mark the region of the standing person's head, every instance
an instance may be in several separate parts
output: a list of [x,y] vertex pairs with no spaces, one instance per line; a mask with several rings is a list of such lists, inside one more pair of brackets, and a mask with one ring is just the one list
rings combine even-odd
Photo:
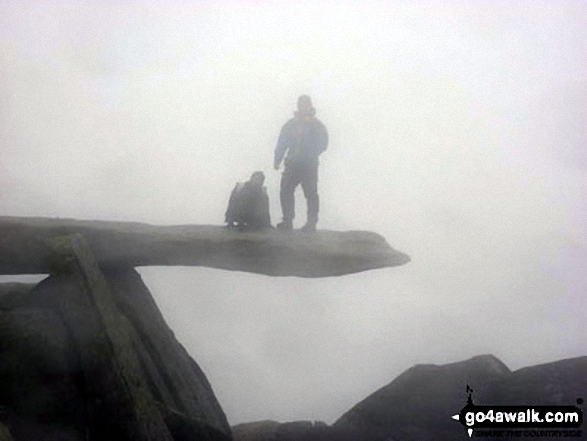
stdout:
[[296,114],[300,116],[314,116],[317,110],[313,107],[311,99],[308,95],[300,95],[297,101],[297,110]]

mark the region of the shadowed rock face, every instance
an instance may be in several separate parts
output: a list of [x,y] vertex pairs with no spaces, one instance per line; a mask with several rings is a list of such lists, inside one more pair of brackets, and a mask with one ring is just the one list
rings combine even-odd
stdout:
[[469,384],[475,391],[475,396],[480,395],[481,389],[489,388],[496,382],[510,373],[509,369],[494,356],[484,355],[466,361],[439,366],[435,365],[418,365],[409,369],[386,386],[380,389],[353,407],[336,422],[334,426],[366,427],[377,433],[386,434],[403,441],[417,440],[424,441],[456,439],[464,433],[461,425],[452,420],[449,416],[459,412],[466,402],[465,385]]
[[6,426],[1,423],[0,424],[0,441],[14,441],[9,431]]
[[[467,385],[472,386],[475,405],[575,405],[577,398],[584,398],[587,388],[587,356],[528,367],[512,372],[496,357],[489,355],[481,355],[465,361],[443,365],[418,365],[409,369],[394,380],[353,407],[331,426],[305,421],[283,423],[264,421],[239,424],[232,428],[234,441],[423,441],[451,441],[468,439],[467,433],[461,424],[450,417],[461,410],[467,401]],[[504,437],[486,439],[490,441],[504,440]],[[535,437],[536,440],[553,439]]]
[[404,441],[449,441],[467,438],[463,426],[451,419],[451,415],[457,414],[466,403],[466,389],[467,383],[474,390],[473,398],[476,405],[572,405],[587,392],[587,356],[529,367],[512,372],[498,359],[490,355],[483,355],[461,362],[438,366],[434,365],[419,365],[409,369],[386,386],[380,389],[350,409],[335,423],[334,427],[353,427],[371,431],[376,434]]
[[272,230],[257,232],[241,232],[229,230],[218,226],[162,226],[125,222],[85,221],[63,219],[0,217],[0,274],[30,274],[51,272],[52,238],[59,236],[80,233],[87,240],[100,267],[131,267],[155,265],[160,266],[174,265],[207,267],[250,272],[275,276],[321,277],[340,275],[405,264],[411,260],[407,255],[392,249],[382,237],[374,233],[357,231],[337,232],[320,230],[315,234],[305,234],[296,231],[288,233]]
[[358,428],[346,427],[333,427],[319,421],[299,421],[283,423],[279,423],[274,421],[263,421],[259,422],[245,423],[237,425],[232,428],[234,441],[394,441],[387,437],[381,437],[375,436],[371,433]]
[[123,441],[228,441],[231,437],[227,420],[204,374],[179,343],[167,326],[154,301],[135,269],[123,267],[100,270],[87,244],[80,235],[59,238],[60,269],[32,289],[30,285],[18,284],[0,285],[0,424],[17,441],[67,440],[72,441],[102,440]]
[[0,283],[0,310],[10,309],[19,305],[28,300],[37,284],[25,283]]

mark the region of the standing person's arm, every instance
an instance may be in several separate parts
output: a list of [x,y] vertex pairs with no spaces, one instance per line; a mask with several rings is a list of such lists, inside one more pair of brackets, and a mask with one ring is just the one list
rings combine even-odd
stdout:
[[288,121],[281,130],[278,140],[274,155],[274,169],[278,170],[287,150],[287,149],[291,147],[291,135],[290,124]]
[[320,153],[324,152],[327,148],[329,140],[329,138],[327,130],[324,124],[320,122],[319,123],[319,153]]

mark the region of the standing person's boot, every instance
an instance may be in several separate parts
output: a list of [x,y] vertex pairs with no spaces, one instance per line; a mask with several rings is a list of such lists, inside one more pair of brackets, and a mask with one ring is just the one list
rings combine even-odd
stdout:
[[310,222],[308,222],[299,230],[305,233],[312,233],[316,232],[316,223]]
[[292,220],[284,219],[284,220],[276,225],[276,227],[278,230],[289,231],[293,230],[293,224]]

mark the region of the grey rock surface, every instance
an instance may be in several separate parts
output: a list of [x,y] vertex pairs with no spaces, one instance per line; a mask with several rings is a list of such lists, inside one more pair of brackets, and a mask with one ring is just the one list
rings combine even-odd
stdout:
[[[90,248],[81,236],[66,236],[58,239],[59,269],[29,292],[26,286],[8,287],[3,297],[10,301],[0,302],[0,410],[0,422],[6,426],[16,441],[70,440],[183,441],[196,439],[204,441],[225,441],[230,439],[230,429],[223,413],[204,374],[179,343],[167,326],[139,274],[132,268],[121,267],[102,272],[93,258]],[[15,289],[24,292],[19,301],[14,296]]]
[[258,422],[245,423],[237,425],[232,428],[234,441],[395,441],[388,437],[379,437],[372,434],[359,428],[339,427],[333,427],[319,421],[299,421],[280,423],[273,421],[262,421]]
[[[139,273],[133,269],[116,269],[105,272],[105,277],[112,289],[119,311],[129,322],[133,331],[134,345],[154,398],[163,406],[166,423],[172,422],[174,427],[188,426],[204,422],[207,428],[200,429],[228,435],[230,431],[226,417],[216,398],[204,373],[183,347],[176,339],[173,333],[166,323],[147,287],[143,282]],[[212,436],[206,438],[199,431],[200,439],[216,439]]]
[[587,400],[587,356],[567,359],[539,365],[522,368],[513,372],[502,381],[491,397],[492,403],[508,405],[574,405],[579,398]]
[[84,440],[84,402],[82,397],[80,383],[80,370],[76,367],[75,356],[65,324],[56,310],[23,305],[23,307],[10,311],[0,310],[0,422],[6,425],[15,440],[20,441],[52,439],[51,437],[76,440]]
[[6,426],[4,424],[0,423],[0,441],[14,441],[14,440],[10,432]]
[[[478,405],[575,405],[578,399],[587,396],[587,356],[523,368],[513,372],[497,358],[491,355],[480,355],[464,361],[442,365],[417,365],[407,370],[387,385],[370,395],[341,416],[332,426],[308,421],[281,423],[273,421],[262,421],[239,424],[233,427],[234,441],[430,441],[434,440],[449,441],[469,439],[462,425],[450,417],[462,409],[467,402],[467,384],[473,389],[473,401]],[[497,441],[505,438],[483,437],[490,441]],[[544,440],[553,438],[531,437],[537,440]]]
[[262,421],[257,421],[246,423],[237,424],[231,428],[234,440],[235,441],[270,441],[274,440],[276,432],[281,423],[271,420],[266,420]]
[[0,217],[0,274],[19,274],[50,273],[52,269],[52,250],[51,239],[58,236],[80,233],[86,238],[100,267],[131,267],[155,265],[162,266],[172,265],[199,266],[264,274],[274,276],[322,277],[335,276],[368,270],[402,265],[411,261],[407,255],[391,248],[383,238],[375,233],[358,231],[340,232],[320,230],[314,234],[305,234],[298,231],[288,232],[269,230],[258,232],[242,232],[209,225],[160,226],[127,222],[89,221],[67,219]]
[[9,309],[23,303],[26,298],[30,297],[36,286],[36,283],[25,283],[11,282],[9,283],[0,283],[0,310],[5,309]]
[[371,431],[375,434],[403,441],[421,441],[465,439],[467,434],[461,424],[451,419],[451,415],[458,413],[467,401],[466,385],[472,387],[474,404],[499,405],[557,405],[575,405],[576,399],[587,394],[587,356],[529,367],[512,372],[498,359],[490,355],[482,355],[465,361],[443,365],[418,365],[409,369],[390,383],[363,400],[348,411],[335,423],[334,427],[356,427]]

